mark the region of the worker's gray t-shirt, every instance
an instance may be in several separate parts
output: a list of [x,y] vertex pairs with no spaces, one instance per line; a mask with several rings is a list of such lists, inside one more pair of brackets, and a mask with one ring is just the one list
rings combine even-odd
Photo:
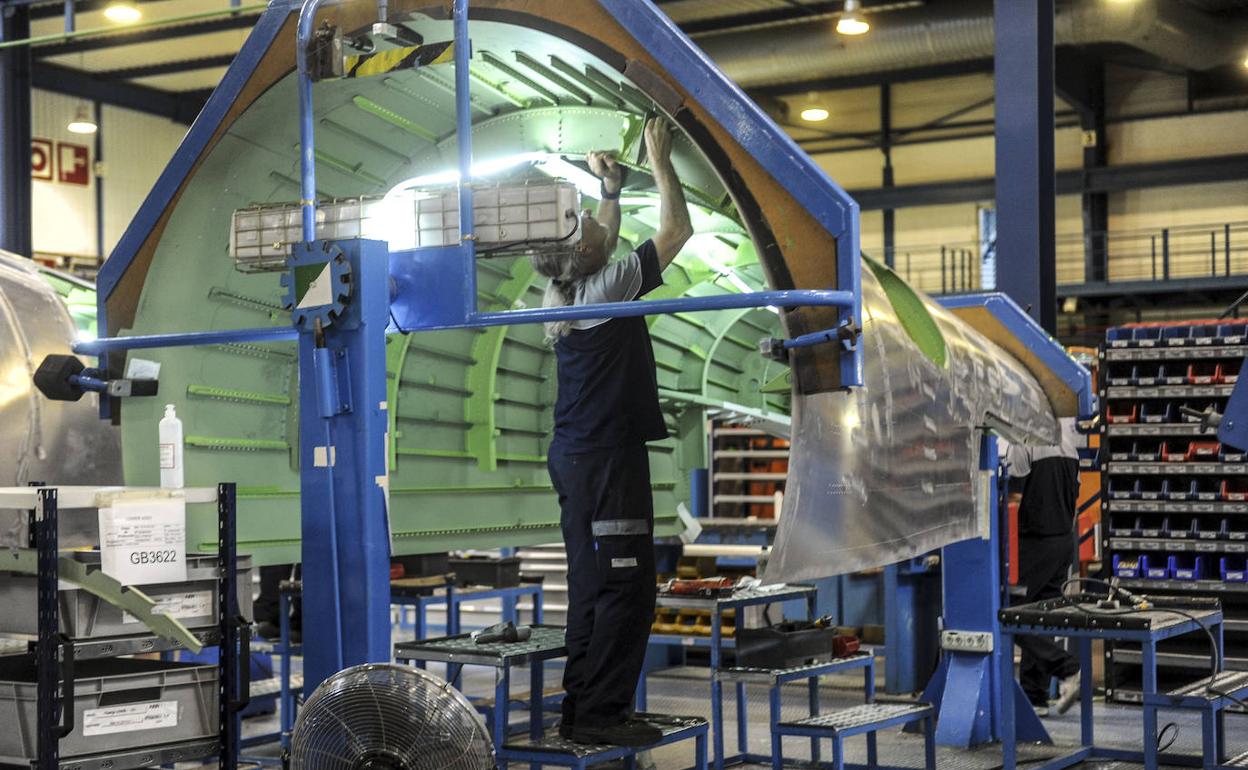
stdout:
[[[602,269],[581,281],[573,305],[583,305],[610,302],[631,301],[639,296],[643,280],[643,265],[637,250],[622,258],[611,262]],[[572,328],[578,330],[588,330],[605,323],[608,319],[584,319],[572,321]],[[651,245],[648,240],[641,248]]]

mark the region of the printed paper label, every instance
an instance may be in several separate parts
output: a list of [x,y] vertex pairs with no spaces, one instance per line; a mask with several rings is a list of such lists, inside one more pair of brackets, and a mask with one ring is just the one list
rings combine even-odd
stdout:
[[[154,598],[155,604],[152,609],[153,613],[166,615],[175,618],[187,618],[212,616],[214,592],[210,591],[196,591],[169,595]],[[128,613],[123,613],[123,622],[137,622],[137,618]]]
[[86,737],[170,727],[175,727],[178,723],[178,705],[176,701],[157,701],[84,710],[82,720],[82,733]]
[[173,469],[175,466],[175,445],[162,443],[159,447],[160,456],[159,457],[160,469]]
[[142,500],[116,500],[109,508],[100,508],[98,514],[102,571],[124,585],[144,585],[185,581],[187,577],[185,550],[185,500],[181,498],[158,498]]

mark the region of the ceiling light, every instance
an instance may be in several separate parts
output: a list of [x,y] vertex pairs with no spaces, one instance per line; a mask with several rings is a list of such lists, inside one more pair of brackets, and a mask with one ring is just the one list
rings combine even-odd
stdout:
[[815,106],[803,108],[800,114],[801,119],[808,122],[819,122],[828,119],[830,113],[826,108]]
[[861,13],[861,0],[845,0],[844,10],[837,22],[836,30],[840,35],[855,36],[865,34],[870,30],[870,25],[863,17]]
[[85,105],[80,105],[77,110],[75,116],[67,126],[67,130],[76,134],[93,134],[97,132],[98,126],[94,119],[90,116]]
[[1242,66],[1246,69],[1248,69],[1248,57],[1247,58],[1246,56],[1242,62]]
[[107,5],[103,12],[104,16],[110,21],[120,24],[129,24],[137,22],[141,18],[142,14],[138,7],[134,3],[127,0],[118,0]]

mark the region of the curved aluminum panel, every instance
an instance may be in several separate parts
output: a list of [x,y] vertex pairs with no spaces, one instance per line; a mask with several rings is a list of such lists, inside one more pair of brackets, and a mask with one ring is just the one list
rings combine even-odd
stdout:
[[778,533],[765,575],[768,582],[806,580],[894,563],[979,534],[980,489],[977,483],[980,438],[986,425],[1016,440],[1055,443],[1058,423],[1037,381],[1022,365],[990,341],[925,296],[918,294],[945,338],[947,366],[941,367],[924,353],[905,330],[901,318],[873,272],[864,267],[864,387],[850,392],[831,392],[794,397],[792,456]]
[[[24,485],[32,480],[58,484],[119,484],[122,480],[120,438],[117,429],[98,418],[97,395],[88,393],[78,402],[50,401],[33,386],[33,373],[47,354],[68,352],[77,332],[63,301],[28,260],[0,252],[0,443],[6,448],[0,455],[0,485]],[[78,527],[71,516],[61,521],[63,548],[94,543],[95,516]],[[25,512],[0,511],[0,544],[24,544]]]

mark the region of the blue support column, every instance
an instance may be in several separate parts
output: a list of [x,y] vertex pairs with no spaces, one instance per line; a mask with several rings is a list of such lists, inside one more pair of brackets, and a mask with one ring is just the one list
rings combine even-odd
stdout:
[[[342,668],[366,662],[381,662],[390,660],[389,539],[385,505],[387,417],[386,410],[385,330],[389,320],[388,248],[382,241],[353,240],[336,243],[350,263],[352,293],[340,315],[319,335],[314,327],[299,330],[300,387],[300,451],[302,518],[303,602],[305,617],[318,619],[315,632],[304,635],[304,692],[311,693],[320,682]],[[293,264],[313,259],[320,247],[313,243]]]
[[1027,702],[1017,681],[1010,677],[1008,682],[1002,672],[1012,671],[1012,649],[1006,649],[997,621],[1004,591],[1002,576],[1000,515],[997,490],[999,462],[996,437],[986,433],[981,443],[980,472],[988,475],[988,483],[983,486],[989,499],[980,503],[986,506],[987,536],[955,543],[942,549],[944,584],[944,630],[984,636],[991,647],[991,652],[944,651],[938,670],[924,692],[923,700],[933,704],[938,714],[936,741],[942,745],[967,748],[1000,739],[1002,723],[1008,713],[1004,708],[1004,699],[1011,698],[1018,740],[1051,742],[1048,735]]
[[[0,249],[29,257],[32,253],[31,162],[31,55],[29,45],[0,50]],[[30,36],[29,5],[0,5],[0,41],[22,39]]]
[[995,7],[995,132],[998,286],[1036,319],[1045,330],[1054,334],[1056,326],[1054,103],[1054,58],[1053,25],[1054,0],[1035,0],[1028,2],[997,0]]

